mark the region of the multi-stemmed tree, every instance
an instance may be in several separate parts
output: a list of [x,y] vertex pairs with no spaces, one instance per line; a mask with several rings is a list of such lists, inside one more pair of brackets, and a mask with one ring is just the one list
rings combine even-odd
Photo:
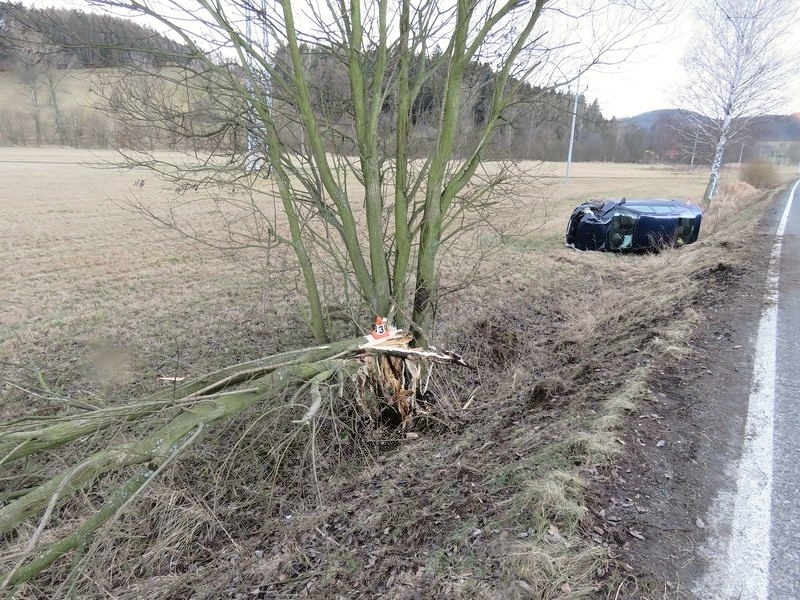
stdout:
[[[125,152],[132,165],[151,168],[176,184],[177,193],[192,193],[211,202],[222,220],[221,237],[193,230],[172,213],[141,205],[140,210],[206,242],[230,247],[289,248],[306,293],[310,326],[318,340],[328,339],[325,300],[337,292],[356,306],[354,313],[395,314],[413,328],[419,343],[431,332],[441,290],[439,271],[443,252],[459,235],[470,234],[466,255],[484,243],[483,236],[512,173],[508,165],[485,164],[484,155],[496,130],[514,114],[517,88],[534,82],[542,88],[558,84],[557,73],[579,74],[639,33],[655,17],[652,1],[639,1],[459,0],[442,4],[431,0],[309,2],[301,8],[292,0],[160,2],[101,0],[96,4],[156,20],[182,41],[181,51],[144,60],[107,96],[110,109],[133,140],[140,126],[185,153],[180,161],[163,153]],[[12,465],[88,437],[105,440],[95,452],[20,493],[0,509],[0,536],[26,529],[33,532],[7,572],[0,575],[0,591],[32,579],[64,555],[80,550],[100,526],[123,510],[137,494],[213,424],[261,404],[293,385],[309,391],[310,401],[299,426],[313,422],[323,405],[323,383],[361,374],[351,386],[390,404],[404,420],[419,388],[420,368],[412,361],[459,361],[457,355],[406,348],[407,337],[379,347],[358,338],[250,361],[128,405],[102,407],[49,421],[21,418],[0,434],[0,465]],[[48,528],[53,511],[68,499],[114,471],[124,474],[124,482],[56,532]],[[322,87],[310,86],[308,73],[320,64],[336,65]],[[115,427],[127,430],[124,442],[114,442]],[[591,34],[603,30],[611,36],[607,44]]]
[[[246,230],[226,227],[220,245],[281,245],[292,250],[306,296],[308,321],[316,339],[329,338],[326,305],[343,298],[356,315],[395,313],[395,321],[411,326],[419,341],[431,333],[442,284],[439,272],[444,250],[458,237],[499,215],[512,173],[511,162],[486,167],[484,161],[501,128],[513,126],[514,115],[522,114],[520,88],[548,90],[564,84],[595,64],[615,58],[613,52],[634,44],[646,27],[661,15],[646,3],[591,0],[569,5],[549,0],[460,1],[442,5],[432,1],[295,3],[287,0],[244,0],[228,3],[99,0],[102,7],[147,16],[183,43],[184,51],[170,58],[174,66],[121,79],[107,107],[129,129],[138,125],[162,128],[166,138],[201,151],[209,159],[206,170],[165,163],[156,156],[128,155],[133,164],[148,166],[177,181],[176,189],[206,190],[218,207],[247,212],[259,222]],[[223,197],[219,191],[232,183],[253,195],[252,203]],[[153,217],[185,231],[191,227],[148,207],[139,207]],[[152,76],[172,87],[154,92]],[[476,235],[486,242],[489,228]]]

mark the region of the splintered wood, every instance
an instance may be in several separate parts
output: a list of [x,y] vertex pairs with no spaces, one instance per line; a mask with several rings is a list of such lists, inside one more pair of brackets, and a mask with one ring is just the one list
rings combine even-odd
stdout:
[[359,349],[363,352],[360,357],[363,364],[354,376],[359,402],[366,415],[376,423],[400,427],[405,431],[411,424],[415,415],[420,413],[421,409],[417,401],[425,391],[421,378],[424,372],[419,362],[453,363],[466,366],[461,356],[455,353],[439,351],[434,348],[426,349],[410,348],[413,336],[401,331],[395,331],[390,337],[379,340],[369,337],[370,341]]

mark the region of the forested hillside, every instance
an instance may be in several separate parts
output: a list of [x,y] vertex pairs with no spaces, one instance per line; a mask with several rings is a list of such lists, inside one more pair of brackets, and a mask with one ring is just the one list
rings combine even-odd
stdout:
[[100,110],[103,94],[109,92],[108,84],[122,69],[136,66],[153,70],[189,62],[183,47],[154,31],[129,20],[75,10],[26,8],[20,4],[0,2],[0,144],[26,146],[57,145],[83,147],[106,147],[123,142],[113,121]]
[[0,65],[7,69],[16,66],[25,66],[42,61],[58,69],[119,66],[134,63],[160,64],[179,61],[185,56],[185,49],[179,44],[160,34],[133,21],[97,13],[87,13],[76,10],[27,8],[18,3],[0,2]]
[[[168,131],[173,124],[133,122],[129,117],[131,103],[161,96],[171,112],[185,111],[194,125],[202,123],[205,128],[222,116],[216,102],[225,103],[206,94],[183,46],[130,20],[73,10],[24,8],[21,4],[0,3],[0,145],[63,145],[97,147],[120,145],[149,148],[181,146],[190,131]],[[523,84],[517,101],[494,137],[491,152],[497,157],[562,160],[566,155],[574,97],[564,90],[544,90]],[[320,46],[304,48],[310,83],[321,118],[342,129],[343,145],[332,150],[348,151],[347,130],[350,103],[345,59],[334,49]],[[615,148],[614,124],[604,119],[597,101],[591,102],[582,96],[578,98],[575,160],[635,160],[629,153]],[[416,98],[412,117],[420,153],[426,152],[425,138],[443,92],[444,80],[432,78]],[[475,125],[480,125],[492,92],[493,73],[489,66],[475,63],[463,101],[471,108],[466,112]],[[226,136],[222,143],[243,143],[242,127],[226,127]],[[290,115],[286,117],[285,142],[301,147],[302,141],[293,134]],[[284,58],[279,48],[274,58],[279,64]],[[243,107],[225,106],[230,114]],[[464,122],[464,134],[469,132],[470,122]],[[384,111],[394,110],[389,99]],[[166,75],[163,81],[157,81],[158,75]],[[182,90],[181,77],[187,82]]]
[[[0,2],[0,145],[36,146],[51,145],[83,147],[180,148],[207,149],[246,144],[249,111],[239,101],[214,95],[213,74],[197,70],[187,48],[132,20],[75,10],[26,8],[20,4]],[[708,161],[710,150],[684,126],[680,111],[657,111],[622,121],[605,119],[598,101],[578,97],[574,161],[677,162],[700,164]],[[567,90],[542,89],[522,83],[500,126],[496,128],[486,158],[565,160],[575,97]],[[340,133],[340,142],[330,148],[334,152],[353,152],[352,108],[346,58],[335,48],[319,45],[302,48],[318,118]],[[800,158],[800,123],[793,117],[767,117],[754,121],[746,137],[729,147],[727,160],[769,157],[790,161]],[[459,130],[464,137],[480,129],[491,100],[495,75],[488,64],[473,63],[464,85],[461,102],[468,108]],[[426,154],[444,90],[444,77],[433,76],[421,87],[411,109],[416,153]],[[286,144],[303,151],[294,106],[282,102],[280,73],[288,58],[280,47],[273,56],[278,76],[273,83],[275,102],[284,108],[280,134]],[[427,68],[437,57],[418,56],[417,68]],[[383,111],[389,124],[394,105],[388,96]],[[219,57],[220,68],[235,72],[239,67]],[[145,115],[140,106],[156,107],[156,113]]]

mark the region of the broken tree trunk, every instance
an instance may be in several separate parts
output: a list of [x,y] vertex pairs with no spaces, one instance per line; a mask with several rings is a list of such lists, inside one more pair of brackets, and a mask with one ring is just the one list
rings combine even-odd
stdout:
[[[420,363],[440,362],[464,364],[459,356],[451,353],[410,348],[411,335],[396,331],[383,340],[361,337],[272,356],[230,367],[153,395],[139,402],[54,418],[51,425],[40,427],[40,421],[24,420],[0,427],[0,465],[11,463],[27,456],[48,451],[121,422],[136,422],[162,411],[181,411],[166,422],[130,442],[98,451],[0,508],[0,536],[7,536],[39,514],[39,524],[11,569],[0,577],[0,589],[13,588],[35,577],[60,557],[87,544],[96,530],[123,510],[128,503],[172,461],[188,448],[206,428],[216,422],[233,417],[248,408],[289,388],[308,384],[312,401],[304,416],[296,422],[301,426],[310,422],[321,404],[320,383],[334,378],[354,380],[360,404],[372,419],[379,419],[381,407],[388,407],[399,416],[404,429],[413,417],[420,384]],[[55,508],[102,476],[134,466],[141,467],[96,511],[71,531],[45,546],[37,544]]]

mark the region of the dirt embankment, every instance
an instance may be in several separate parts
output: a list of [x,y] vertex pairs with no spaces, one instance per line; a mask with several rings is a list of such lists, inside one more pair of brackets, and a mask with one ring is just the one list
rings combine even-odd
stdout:
[[712,268],[698,273],[703,291],[692,304],[699,317],[687,341],[687,354],[681,358],[667,357],[654,368],[647,382],[653,394],[629,419],[622,437],[628,450],[610,473],[608,484],[595,487],[597,495],[593,509],[599,521],[605,521],[620,555],[630,568],[630,580],[625,587],[629,598],[695,599],[691,588],[706,567],[701,549],[706,538],[706,513],[718,491],[735,491],[735,480],[726,467],[739,459],[752,375],[752,357],[763,300],[769,255],[779,214],[775,196],[765,208],[756,227],[721,243],[739,250]]

